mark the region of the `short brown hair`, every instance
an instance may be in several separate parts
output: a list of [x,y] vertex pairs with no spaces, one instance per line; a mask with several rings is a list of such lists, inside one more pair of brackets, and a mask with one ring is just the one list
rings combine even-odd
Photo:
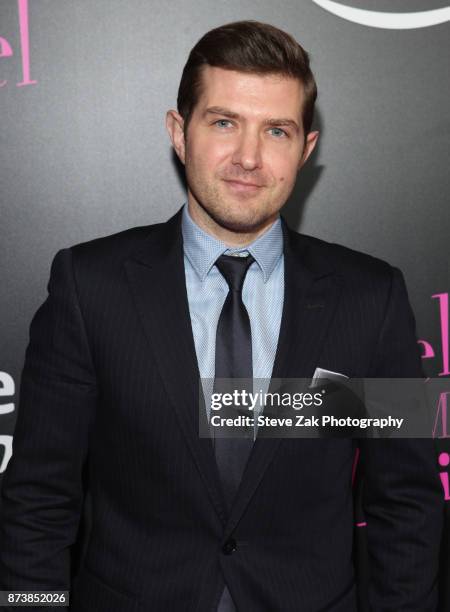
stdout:
[[255,21],[240,21],[223,25],[208,32],[198,41],[191,51],[183,71],[179,87],[177,101],[178,111],[184,120],[186,129],[201,93],[202,77],[202,70],[205,65],[227,69],[260,74],[279,74],[297,79],[302,83],[304,90],[304,102],[302,112],[303,127],[305,135],[310,131],[314,110],[314,105],[317,95],[317,86],[309,65],[309,54],[301,47],[291,35],[271,25]]

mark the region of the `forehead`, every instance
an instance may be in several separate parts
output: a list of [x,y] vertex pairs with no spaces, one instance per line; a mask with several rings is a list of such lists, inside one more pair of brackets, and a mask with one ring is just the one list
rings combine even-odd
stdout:
[[226,108],[243,116],[259,118],[280,117],[291,118],[297,121],[301,120],[301,112],[303,100],[303,86],[299,80],[282,75],[274,74],[263,75],[243,72],[215,67],[205,66],[202,70],[202,84],[196,110],[200,112],[211,106],[218,106]]

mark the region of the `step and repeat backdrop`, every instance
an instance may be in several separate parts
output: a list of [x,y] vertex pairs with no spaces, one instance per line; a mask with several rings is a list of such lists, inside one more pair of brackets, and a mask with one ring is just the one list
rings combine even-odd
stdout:
[[[174,159],[164,125],[165,110],[175,107],[178,84],[189,50],[206,30],[227,22],[249,18],[269,22],[291,33],[309,51],[319,90],[315,127],[321,133],[319,145],[301,174],[283,215],[294,229],[383,258],[403,270],[415,316],[426,376],[449,378],[449,391],[438,396],[433,431],[437,446],[436,469],[440,476],[448,520],[443,536],[441,580],[441,611],[450,609],[449,529],[450,513],[450,439],[449,266],[450,213],[448,204],[449,46],[449,7],[441,0],[287,0],[278,5],[269,0],[188,1],[118,0],[0,0],[0,482],[12,453],[21,372],[31,316],[45,298],[51,260],[59,248],[131,227],[167,220],[185,200],[184,185]],[[356,543],[361,585],[367,580],[363,516],[357,516]],[[356,499],[362,484],[355,483]],[[366,609],[362,592],[361,609]]]

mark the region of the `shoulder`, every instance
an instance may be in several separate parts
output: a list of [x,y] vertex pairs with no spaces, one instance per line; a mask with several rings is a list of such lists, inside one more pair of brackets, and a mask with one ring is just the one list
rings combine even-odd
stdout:
[[312,273],[315,278],[328,277],[324,279],[337,284],[342,288],[341,298],[348,304],[353,305],[360,304],[362,308],[368,308],[373,309],[376,305],[382,313],[391,299],[397,300],[404,302],[409,298],[403,274],[399,269],[385,260],[363,252],[355,250],[341,244],[328,242],[319,238],[299,233],[289,229],[290,242],[293,247],[299,267],[303,265]]
[[86,261],[101,263],[116,263],[129,257],[135,252],[139,250],[146,241],[159,234],[165,223],[159,223],[150,225],[134,227],[116,233],[73,245],[69,247],[74,259],[81,262]]
[[50,276],[50,284],[54,285],[69,282],[72,277],[80,291],[84,288],[89,292],[94,287],[101,287],[112,286],[123,277],[125,269],[124,263],[134,255],[150,245],[155,241],[159,242],[164,235],[168,222],[134,227],[109,235],[72,245],[57,252],[52,262]]
[[341,244],[329,242],[319,238],[296,232],[290,229],[289,233],[291,241],[297,251],[304,260],[305,264],[314,270],[327,270],[332,271],[348,282],[359,282],[363,284],[381,282],[391,282],[394,275],[401,272],[385,260],[361,251],[355,250]]

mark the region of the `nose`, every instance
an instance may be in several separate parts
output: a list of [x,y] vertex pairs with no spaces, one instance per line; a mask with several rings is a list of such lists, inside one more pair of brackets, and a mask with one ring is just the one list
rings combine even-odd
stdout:
[[236,165],[240,165],[243,169],[249,171],[261,168],[262,164],[261,144],[259,134],[255,131],[248,129],[244,129],[240,134],[236,144],[236,147],[232,159],[232,163]]

